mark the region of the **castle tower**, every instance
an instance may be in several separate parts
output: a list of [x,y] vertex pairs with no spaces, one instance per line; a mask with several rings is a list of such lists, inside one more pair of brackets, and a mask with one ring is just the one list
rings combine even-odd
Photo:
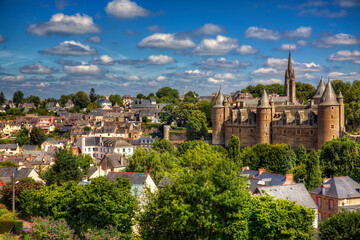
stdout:
[[314,104],[319,104],[320,102],[320,100],[324,92],[326,87],[324,83],[322,76],[321,79],[316,91],[312,98],[314,100]]
[[289,49],[288,67],[285,72],[285,95],[289,97],[289,102],[293,103],[294,105],[296,102],[296,92],[295,75],[294,70],[292,67],[291,51]]
[[271,111],[272,111],[271,107],[269,103],[269,99],[265,89],[264,90],[256,110],[256,142],[259,143],[266,143],[270,144],[271,143],[270,138],[270,133],[271,115]]
[[217,145],[223,144],[224,142],[224,136],[223,127],[225,116],[224,97],[222,92],[221,89],[220,89],[216,99],[215,105],[214,105],[212,110],[213,118],[212,127],[213,125],[212,136],[212,144]]
[[330,82],[329,81],[321,98],[318,107],[318,148],[321,148],[324,143],[333,139],[334,138],[338,138],[340,133],[340,105],[338,101],[335,93]]
[[337,100],[339,103],[339,117],[340,131],[340,135],[344,130],[345,132],[344,119],[345,119],[344,116],[344,109],[343,96],[340,90],[339,96],[338,94]]

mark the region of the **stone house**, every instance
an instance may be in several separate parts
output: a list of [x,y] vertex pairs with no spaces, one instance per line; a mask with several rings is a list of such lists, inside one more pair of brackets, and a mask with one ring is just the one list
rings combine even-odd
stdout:
[[318,208],[318,222],[322,221],[326,219],[332,215],[340,212],[343,210],[355,211],[360,212],[360,184],[356,182],[348,176],[344,176],[340,177],[334,177],[329,180],[325,180],[323,184],[310,192],[311,196],[315,202]]

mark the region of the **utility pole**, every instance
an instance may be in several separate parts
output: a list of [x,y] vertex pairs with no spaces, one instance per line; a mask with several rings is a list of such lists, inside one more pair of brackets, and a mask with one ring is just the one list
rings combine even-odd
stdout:
[[12,181],[13,185],[12,188],[13,186],[12,193],[12,211],[14,214],[15,210],[15,173],[13,173],[12,176]]

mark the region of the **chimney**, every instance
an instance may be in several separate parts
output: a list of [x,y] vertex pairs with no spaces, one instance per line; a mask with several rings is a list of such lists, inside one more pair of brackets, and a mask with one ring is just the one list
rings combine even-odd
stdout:
[[247,166],[244,167],[243,166],[241,171],[249,170],[249,167]]
[[32,154],[29,154],[29,161],[32,162]]
[[292,182],[293,180],[293,174],[285,174],[285,181],[288,182]]
[[323,183],[326,183],[328,180],[326,177],[323,179]]
[[2,162],[5,162],[5,156],[3,154],[2,158]]
[[258,173],[260,175],[264,172],[265,174],[266,170],[263,168],[259,168]]

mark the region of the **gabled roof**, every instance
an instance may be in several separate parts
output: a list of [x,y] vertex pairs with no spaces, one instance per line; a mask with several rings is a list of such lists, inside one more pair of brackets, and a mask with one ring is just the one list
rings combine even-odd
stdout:
[[347,176],[344,176],[340,177],[335,177],[329,180],[322,185],[316,188],[313,191],[309,192],[314,194],[321,195],[322,195],[322,188],[325,187],[325,195],[341,199],[348,198],[360,198],[360,184],[354,181],[354,180]]
[[113,181],[117,181],[118,178],[123,177],[129,179],[131,184],[136,185],[145,185],[147,178],[151,176],[150,175],[146,173],[142,173],[124,172],[110,172],[106,177]]
[[23,145],[22,150],[23,151],[36,151],[36,149],[37,145]]
[[49,142],[51,144],[55,144],[53,145],[58,144],[59,144],[59,142],[53,138],[50,138],[48,139],[44,142]]
[[255,190],[258,185],[259,180],[261,180],[266,181],[266,185],[271,185],[269,186],[278,185],[283,185],[286,181],[285,176],[271,173],[263,172],[260,174],[259,175],[259,171],[253,170],[245,170],[241,172],[240,171],[240,175],[248,175],[248,176],[250,180],[250,189],[251,189]]
[[105,155],[102,161],[108,161],[112,166],[112,167],[116,168],[123,167],[129,164],[127,162],[124,158],[123,160],[123,164],[121,164],[121,162],[122,158],[123,158],[121,154],[108,154],[106,155]]
[[13,150],[17,149],[18,145],[16,144],[0,144],[0,149],[15,149]]
[[0,167],[0,178],[10,178],[10,182],[13,174],[14,172],[15,174],[15,178],[16,180],[21,179],[28,177],[31,172],[35,170],[31,168],[22,168],[19,170],[16,169],[18,168],[8,167]]
[[90,146],[97,146],[100,142],[100,137],[86,137],[85,140],[85,147]]
[[291,201],[296,201],[298,205],[304,206],[304,207],[312,209],[316,209],[318,207],[317,206],[314,202],[311,196],[308,192],[303,183],[299,183],[297,184],[286,185],[268,186],[258,186],[257,189],[258,189],[260,194],[264,196],[264,192],[276,198],[276,199],[279,198]]

